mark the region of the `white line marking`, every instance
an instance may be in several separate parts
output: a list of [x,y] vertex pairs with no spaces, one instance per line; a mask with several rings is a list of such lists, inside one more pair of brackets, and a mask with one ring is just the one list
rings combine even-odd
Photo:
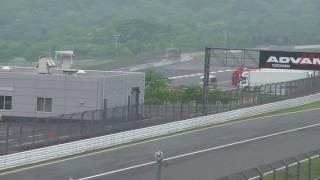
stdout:
[[139,164],[141,165],[132,166],[130,167],[117,170],[104,173],[95,175],[94,176],[84,177],[86,178],[74,179],[77,180],[86,180],[99,177],[104,176],[111,175],[109,174],[114,174],[116,173],[125,171],[133,169],[142,167],[154,164],[157,162],[147,162],[149,163]]
[[219,81],[221,82],[216,82],[219,84],[231,83],[231,81]]
[[[315,127],[320,126],[320,123],[319,123],[311,125],[302,127],[284,131],[279,132],[266,135],[248,139],[232,143],[219,146],[201,150],[179,155],[164,159],[166,161],[172,160],[185,157],[194,155],[211,151],[229,147],[233,146],[250,142],[259,140],[264,139],[271,137],[285,134],[306,129]],[[86,180],[99,177],[113,174],[129,170],[141,167],[146,166],[157,163],[155,162],[148,162],[146,163],[129,167],[112,171],[87,177],[81,178],[77,180]]]
[[[172,77],[167,78],[169,79],[174,79],[185,78],[198,76],[202,76],[204,74],[202,73],[197,73],[193,74],[189,74]],[[216,72],[214,71],[210,72],[210,74],[215,74],[217,73],[230,72],[235,70],[230,70],[230,69],[228,70],[220,70]]]
[[294,114],[311,111],[318,110],[320,110],[320,108],[316,108],[312,109],[302,110],[298,111],[285,113],[281,114],[277,114],[268,116],[253,118],[247,117],[249,118],[245,120],[228,122],[218,125],[211,124],[215,126],[207,127],[203,128],[176,134],[170,135],[163,137],[153,139],[127,145],[124,145],[119,147],[108,149],[101,151],[95,152],[69,158],[67,158],[60,160],[50,162],[24,168],[19,169],[12,171],[1,173],[0,174],[0,175],[11,174],[16,172],[23,171],[49,165],[58,163],[71,160],[80,158],[84,157],[88,157],[93,155],[100,154],[125,148],[138,145],[140,144],[144,144],[149,142],[153,142],[170,138],[184,135],[198,132],[206,130],[211,129],[217,128],[229,125],[244,123],[247,123],[251,121],[259,120],[274,117],[287,115]]

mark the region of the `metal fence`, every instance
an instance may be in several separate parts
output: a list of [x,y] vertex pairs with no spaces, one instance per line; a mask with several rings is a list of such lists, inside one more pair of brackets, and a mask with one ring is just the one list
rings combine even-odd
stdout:
[[220,178],[217,180],[263,180],[261,179],[270,180],[320,180],[320,151],[315,151],[308,153],[276,162],[264,165],[237,173],[230,175],[226,177]]
[[[182,101],[174,103],[154,104],[146,104],[109,108],[105,110],[100,110],[88,111],[46,118],[36,118],[6,117],[0,123],[0,155],[8,154],[47,146],[57,144],[104,135],[145,127],[197,117],[203,116],[205,107],[196,100]],[[314,77],[310,78],[282,83],[269,84],[253,88],[251,92],[237,89],[220,93],[217,95],[213,90],[209,94],[208,114],[214,114],[242,108],[284,100],[316,93],[320,91],[320,77]]]
[[220,66],[239,67],[243,67],[258,68],[259,66],[259,50],[251,49],[236,49],[216,48],[210,48],[209,52],[210,56],[211,65]]

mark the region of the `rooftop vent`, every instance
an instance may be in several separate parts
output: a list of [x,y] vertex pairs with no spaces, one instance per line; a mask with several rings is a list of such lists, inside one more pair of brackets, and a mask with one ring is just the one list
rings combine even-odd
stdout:
[[54,61],[50,58],[46,57],[41,57],[39,60],[37,67],[38,73],[41,74],[46,74],[50,73],[50,69],[54,67],[56,67],[56,65]]
[[55,62],[57,63],[58,67],[60,67],[62,69],[71,69],[71,68],[73,64],[74,56],[74,52],[72,51],[56,51],[55,54]]
[[86,74],[86,71],[82,70],[78,70],[77,73],[78,74]]

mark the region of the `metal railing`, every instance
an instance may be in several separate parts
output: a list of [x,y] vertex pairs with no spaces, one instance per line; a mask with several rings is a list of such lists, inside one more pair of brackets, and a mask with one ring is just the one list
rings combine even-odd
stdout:
[[313,151],[313,152],[302,154],[298,156],[289,158],[268,164],[267,164],[241,172],[230,175],[226,177],[220,178],[217,180],[263,180],[261,179],[270,180],[316,180],[320,178],[320,151]]
[[32,163],[48,160],[92,150],[109,147],[141,140],[143,139],[161,136],[186,130],[220,123],[234,120],[239,118],[243,118],[282,109],[293,107],[310,103],[320,101],[320,94],[316,94],[308,96],[272,103],[246,108],[216,114],[207,116],[189,119],[160,125],[117,133],[78,141],[56,145],[23,152],[0,156],[0,170]]
[[[186,102],[183,100],[172,103],[168,102],[161,104],[146,104],[109,108],[105,110],[96,110],[44,118],[4,117],[4,121],[0,121],[0,155],[3,155],[63,143],[120,132],[151,126],[172,122],[204,116],[204,105],[199,103],[199,99],[190,100]],[[208,114],[215,114],[244,108],[293,98],[316,93],[320,91],[320,77],[311,78],[281,83],[269,84],[257,87],[252,91],[244,91],[239,89],[223,92],[209,92]]]

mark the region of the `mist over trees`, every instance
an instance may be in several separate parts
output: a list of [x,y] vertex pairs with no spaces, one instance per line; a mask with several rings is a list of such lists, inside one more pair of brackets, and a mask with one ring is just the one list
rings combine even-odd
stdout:
[[0,8],[0,61],[9,61],[15,57],[23,57],[30,61],[34,61],[42,54],[52,50],[74,50],[79,58],[93,58],[102,59],[117,56],[136,56],[161,52],[168,47],[174,46],[180,48],[184,51],[193,51],[202,50],[205,46],[216,47],[226,47],[238,48],[273,45],[319,44],[320,38],[320,20],[317,15],[320,8],[320,0],[265,0],[261,1],[253,0],[104,0],[2,0]]

